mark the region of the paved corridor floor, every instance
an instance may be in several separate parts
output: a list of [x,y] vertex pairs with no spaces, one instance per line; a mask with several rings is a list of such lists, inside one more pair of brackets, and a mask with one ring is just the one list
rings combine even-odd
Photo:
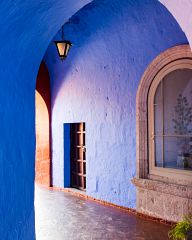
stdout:
[[122,240],[126,239],[131,240],[167,240],[167,233],[169,229],[167,226],[140,218],[116,208],[101,205],[98,203],[71,195],[71,194],[44,189],[36,185],[35,197],[36,225],[36,239],[39,240],[103,240],[107,239],[112,240]]

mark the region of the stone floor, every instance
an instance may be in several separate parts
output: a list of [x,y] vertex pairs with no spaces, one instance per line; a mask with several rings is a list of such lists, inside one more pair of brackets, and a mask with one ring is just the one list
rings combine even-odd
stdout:
[[122,240],[126,239],[131,240],[167,240],[167,233],[169,229],[167,226],[140,218],[116,208],[101,205],[98,203],[71,195],[71,194],[44,189],[36,185],[36,191],[35,193],[36,197],[35,201],[36,215],[36,239],[39,240],[103,240],[107,239],[112,240]]

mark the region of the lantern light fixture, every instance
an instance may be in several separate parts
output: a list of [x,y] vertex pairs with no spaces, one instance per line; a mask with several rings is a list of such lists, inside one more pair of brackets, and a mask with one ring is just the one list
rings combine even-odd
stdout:
[[68,40],[64,40],[64,36],[63,25],[62,28],[62,40],[56,41],[53,42],[55,43],[59,56],[59,58],[62,60],[64,60],[67,56],[71,46],[72,46],[71,42]]

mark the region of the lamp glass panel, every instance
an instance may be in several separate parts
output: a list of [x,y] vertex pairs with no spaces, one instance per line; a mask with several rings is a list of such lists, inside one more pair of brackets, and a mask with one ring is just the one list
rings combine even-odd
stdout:
[[70,48],[70,44],[68,42],[66,45],[66,53],[65,51],[66,57],[68,53]]
[[66,44],[65,42],[60,42],[62,43],[57,43],[57,46],[60,57],[64,57],[65,52]]

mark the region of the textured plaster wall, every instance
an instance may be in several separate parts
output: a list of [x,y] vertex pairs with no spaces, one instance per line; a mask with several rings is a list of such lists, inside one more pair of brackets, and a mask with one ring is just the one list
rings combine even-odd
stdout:
[[[53,185],[63,187],[65,179],[64,172],[65,160],[63,123],[86,122],[87,189],[87,194],[94,197],[120,205],[134,208],[136,203],[135,189],[129,180],[135,175],[136,163],[136,137],[135,128],[136,124],[135,113],[136,92],[141,77],[149,63],[161,52],[175,45],[187,43],[186,37],[170,13],[159,2],[151,0],[138,1],[116,0],[97,0],[88,5],[71,18],[69,22],[64,26],[65,32],[65,38],[70,39],[74,45],[71,49],[66,61],[61,62],[58,58],[54,44],[50,45],[44,58],[50,71],[52,88],[52,137]],[[59,33],[54,39],[60,38]]]
[[61,26],[66,20],[88,2],[88,0],[45,0],[32,0],[28,1],[14,0],[16,1],[9,0],[5,1],[0,1],[0,72],[1,85],[0,90],[0,133],[0,181],[1,185],[0,190],[0,239],[5,240],[31,240],[35,238],[34,231],[34,180],[35,158],[35,92],[36,78],[39,66],[48,44]]

